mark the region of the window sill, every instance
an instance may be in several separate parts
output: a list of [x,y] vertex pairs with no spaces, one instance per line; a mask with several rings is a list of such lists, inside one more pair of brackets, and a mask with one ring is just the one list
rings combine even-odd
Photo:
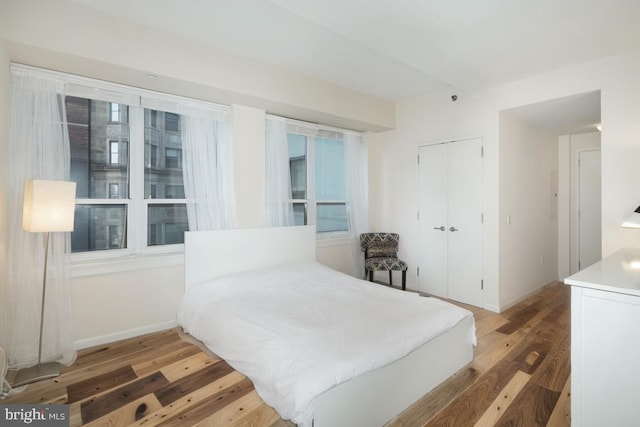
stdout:
[[351,240],[347,234],[343,233],[327,233],[327,235],[318,235],[317,237],[316,244],[319,248],[335,246],[349,245],[351,242]]
[[82,277],[116,273],[146,269],[151,269],[184,264],[184,254],[183,250],[159,253],[139,254],[131,254],[72,261],[72,277]]

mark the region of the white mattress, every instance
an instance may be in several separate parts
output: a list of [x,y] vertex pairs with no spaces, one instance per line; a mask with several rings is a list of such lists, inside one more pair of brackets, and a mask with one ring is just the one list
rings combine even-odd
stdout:
[[[177,323],[236,369],[252,380],[259,395],[285,419],[289,419],[301,426],[311,426],[313,418],[313,399],[331,387],[363,373],[386,365],[404,356],[424,343],[445,332],[467,317],[473,317],[471,312],[435,298],[428,298],[370,283],[338,272],[315,262],[304,262],[284,265],[264,270],[231,275],[190,286],[181,303]],[[468,341],[475,343],[475,333]]]

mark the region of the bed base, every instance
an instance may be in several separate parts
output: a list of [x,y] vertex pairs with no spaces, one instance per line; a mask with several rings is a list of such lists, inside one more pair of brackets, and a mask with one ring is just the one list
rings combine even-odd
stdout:
[[359,427],[382,426],[406,409],[438,385],[472,361],[473,357],[472,338],[475,332],[473,318],[466,318],[448,332],[423,345],[411,353],[391,364],[359,376],[337,386],[320,395],[315,399],[314,420],[314,427]]
[[[318,396],[314,403],[314,427],[365,427],[382,426],[471,361],[473,357],[473,339],[475,335],[473,318],[466,318],[451,330],[418,348],[413,352],[389,365],[364,374],[338,385]],[[292,261],[315,260],[316,250],[316,234],[314,226],[287,227],[191,232],[185,234],[185,288],[204,280],[240,271],[246,271]]]

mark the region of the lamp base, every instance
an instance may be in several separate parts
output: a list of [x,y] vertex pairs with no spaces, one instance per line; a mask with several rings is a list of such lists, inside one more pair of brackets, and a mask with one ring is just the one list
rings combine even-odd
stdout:
[[17,371],[11,385],[13,387],[17,387],[48,379],[56,377],[60,375],[60,365],[56,362],[49,362],[47,363],[42,363],[28,368],[24,368]]

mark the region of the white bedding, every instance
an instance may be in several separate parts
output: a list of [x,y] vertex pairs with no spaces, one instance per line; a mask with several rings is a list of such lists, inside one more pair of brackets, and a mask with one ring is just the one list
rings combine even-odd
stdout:
[[[177,323],[236,369],[252,380],[259,395],[285,419],[290,419],[302,427],[311,426],[313,418],[313,399],[331,387],[363,373],[386,365],[404,356],[424,343],[452,328],[466,317],[473,317],[471,312],[435,298],[427,298],[363,281],[338,272],[315,262],[303,262],[284,265],[264,270],[230,275],[190,286],[181,303]],[[475,344],[475,334],[468,339]]]

